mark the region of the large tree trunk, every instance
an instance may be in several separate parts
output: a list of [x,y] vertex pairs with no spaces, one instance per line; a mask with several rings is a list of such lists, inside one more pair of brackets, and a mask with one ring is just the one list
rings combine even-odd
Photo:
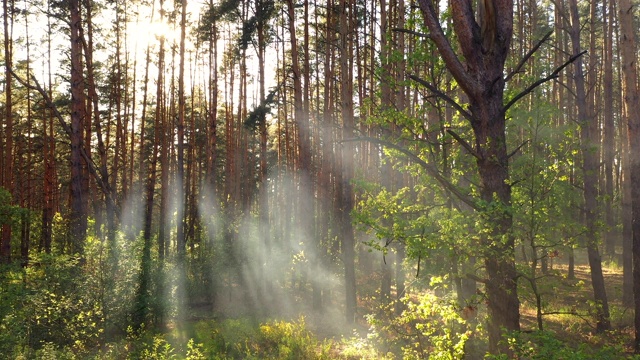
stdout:
[[619,17],[621,36],[620,44],[622,59],[622,69],[624,77],[624,101],[627,108],[627,120],[628,132],[631,190],[632,228],[633,277],[635,318],[634,322],[635,328],[635,336],[634,349],[636,353],[640,353],[640,155],[640,107],[640,96],[637,84],[637,58],[636,54],[637,48],[634,21],[634,7],[630,0],[620,0],[619,7]]
[[[419,4],[433,40],[447,67],[469,99],[469,111],[465,115],[470,122],[474,131],[473,153],[476,158],[481,184],[480,194],[484,205],[480,207],[490,232],[483,242],[483,253],[487,275],[486,290],[489,315],[489,350],[493,353],[507,351],[507,347],[500,344],[503,331],[516,331],[520,330],[514,249],[514,239],[511,233],[512,224],[511,205],[511,187],[509,183],[509,160],[506,144],[504,99],[503,94],[505,83],[503,75],[505,61],[508,54],[513,28],[513,0],[479,1],[478,13],[479,23],[475,19],[471,1],[451,0],[453,27],[466,63],[462,64],[444,34],[433,3],[428,0],[420,0]],[[471,144],[463,143],[465,147],[471,148]]]
[[84,240],[87,228],[87,217],[84,184],[85,173],[83,167],[82,151],[85,119],[86,115],[86,101],[84,91],[84,80],[82,68],[82,40],[80,36],[81,20],[79,0],[70,0],[68,4],[70,12],[70,36],[71,48],[70,52],[71,66],[71,152],[71,168],[70,197],[71,209],[69,227],[70,225],[70,253],[82,255],[84,248]]

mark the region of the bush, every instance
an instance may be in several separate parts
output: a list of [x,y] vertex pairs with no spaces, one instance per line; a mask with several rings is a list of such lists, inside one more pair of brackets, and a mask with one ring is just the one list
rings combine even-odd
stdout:
[[[587,360],[591,359],[610,360],[625,358],[631,358],[625,354],[622,346],[607,346],[597,349],[593,349],[585,344],[581,344],[576,347],[571,346],[556,337],[554,333],[546,331],[537,331],[530,333],[515,333],[505,337],[505,341],[507,341],[511,350],[516,358],[536,360],[556,359],[577,360]],[[511,358],[505,355],[492,356],[487,359],[499,360]]]
[[203,343],[201,351],[204,356],[209,359],[329,359],[330,342],[321,342],[307,329],[303,317],[294,322],[278,321],[270,321],[257,326],[248,320],[229,319],[220,323],[206,322],[201,322],[196,325],[196,340]]
[[382,313],[387,316],[369,316],[368,320],[373,331],[371,336],[380,341],[379,347],[388,347],[405,359],[461,359],[465,357],[465,346],[472,335],[481,329],[474,328],[463,319],[457,305],[452,302],[429,293],[426,293],[415,299],[403,298],[405,309],[399,317],[393,314],[393,303]]

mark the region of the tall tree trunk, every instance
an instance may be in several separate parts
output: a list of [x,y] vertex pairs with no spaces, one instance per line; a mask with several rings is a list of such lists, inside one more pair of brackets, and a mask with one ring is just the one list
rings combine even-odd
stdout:
[[[55,145],[54,140],[53,117],[54,119],[53,109],[48,108],[47,111],[47,118],[43,119],[43,162],[44,168],[43,191],[43,197],[42,220],[40,249],[45,251],[48,255],[51,250],[54,203],[55,166],[54,149]],[[51,37],[52,29],[50,17],[47,17],[47,53],[49,58],[51,58]],[[48,79],[47,86],[49,98],[52,96],[52,76],[51,61],[48,64]],[[47,11],[50,11],[50,0],[47,3]]]
[[[296,217],[299,230],[303,232],[303,238],[308,251],[312,256],[309,263],[309,269],[304,269],[303,273],[313,272],[316,261],[315,257],[316,253],[313,226],[315,220],[313,211],[314,207],[311,199],[305,197],[306,194],[313,194],[312,174],[311,170],[311,145],[309,119],[309,114],[304,112],[302,80],[302,73],[300,66],[298,42],[296,34],[295,11],[293,0],[288,0],[289,31],[291,47],[291,69],[293,80],[294,121],[296,125],[297,145],[298,145],[297,158],[299,173],[300,189],[297,200],[298,212]],[[319,285],[314,275],[311,279],[313,295],[313,308],[319,307],[321,301]]]
[[[345,314],[347,323],[355,321],[357,300],[356,293],[355,262],[355,237],[350,214],[354,206],[353,192],[351,182],[354,173],[353,162],[355,151],[354,142],[348,141],[342,144],[341,154],[342,164],[337,181],[341,181],[340,208],[340,235],[342,239],[342,253],[345,275]],[[339,23],[340,41],[339,45],[340,75],[340,92],[341,102],[340,107],[342,119],[342,137],[344,141],[353,137],[353,132],[355,128],[353,100],[353,57],[352,24],[354,15],[352,0],[341,0],[339,7]]]
[[[591,271],[591,277],[596,305],[597,331],[603,331],[610,329],[609,310],[602,269],[601,258],[598,247],[598,237],[597,188],[599,160],[595,149],[598,143],[597,120],[590,112],[588,107],[581,59],[577,59],[574,63],[574,82],[576,90],[576,101],[580,131],[583,174],[583,186],[585,222],[587,228],[586,235],[588,258]],[[577,4],[577,0],[570,0],[571,26],[570,34],[572,43],[573,54],[578,54],[580,50],[580,26]]]
[[509,159],[506,143],[504,95],[505,82],[503,75],[505,61],[509,51],[513,28],[513,0],[479,1],[479,24],[475,19],[471,1],[451,0],[453,27],[466,64],[462,64],[444,34],[432,1],[419,0],[419,4],[431,37],[447,67],[469,99],[469,111],[465,115],[470,122],[475,136],[474,141],[463,145],[472,150],[476,159],[481,186],[480,197],[488,207],[480,207],[489,229],[488,235],[483,241],[483,253],[487,275],[486,290],[489,314],[489,349],[491,353],[508,352],[508,348],[501,343],[502,331],[519,331],[519,300],[517,294],[517,278],[514,256],[514,238],[512,234],[511,189],[509,182]]
[[[1,175],[2,179],[0,185],[11,194],[11,203],[13,203],[13,124],[12,76],[10,72],[12,68],[12,46],[13,42],[12,35],[12,23],[10,28],[9,22],[13,23],[13,18],[9,19],[9,12],[13,13],[13,1],[3,0],[3,7],[4,48],[5,68],[5,85],[4,89],[5,97],[5,103],[4,130],[4,145],[2,151],[2,164],[3,170]],[[1,226],[0,245],[0,263],[9,263],[11,260],[11,241],[12,229],[10,223],[6,223]]]
[[634,348],[636,354],[640,353],[640,158],[637,154],[640,154],[640,95],[637,82],[638,77],[637,68],[637,57],[636,28],[633,23],[635,8],[630,0],[619,0],[619,19],[621,35],[620,43],[622,59],[622,68],[624,79],[624,100],[627,110],[627,120],[630,165],[629,166],[631,187],[632,229],[633,277],[635,318],[634,316],[635,335]]
[[[21,222],[21,266],[26,267],[29,262],[30,241],[31,231],[31,215],[27,212],[23,212]],[[33,122],[31,96],[27,94],[27,135],[26,133],[27,142],[26,169],[30,170],[33,168],[32,159],[32,155],[34,152],[32,143],[33,141]],[[26,185],[25,194],[23,194],[21,207],[32,210],[32,195],[33,191],[32,180],[33,176],[31,171],[26,171],[27,178],[23,186]],[[26,46],[26,58],[30,60],[30,46],[29,23],[28,12],[24,12]],[[30,62],[27,62],[27,73],[31,73],[31,67]],[[26,82],[30,85],[30,79]]]
[[603,128],[603,151],[604,173],[604,200],[605,204],[604,208],[606,229],[604,238],[606,253],[611,257],[615,256],[616,235],[613,205],[614,197],[614,180],[615,150],[616,146],[615,139],[614,108],[613,93],[613,19],[614,21],[612,0],[608,2],[605,0],[602,5],[606,12],[604,31],[604,39],[605,47],[604,51],[603,100],[604,111]]
[[[217,130],[218,84],[218,64],[217,60],[218,54],[218,30],[216,22],[213,20],[209,30],[210,43],[209,54],[209,107],[208,116],[207,139],[207,176],[208,180],[206,183],[210,192],[214,197],[212,201],[218,201],[215,199],[217,176],[216,168],[217,162]],[[211,0],[208,7],[212,8],[214,6]]]
[[[89,100],[93,106],[92,113],[94,118],[93,120],[96,130],[96,135],[98,150],[100,161],[99,169],[100,177],[110,193],[112,188],[109,181],[109,176],[107,158],[107,150],[104,143],[103,138],[101,118],[99,108],[99,100],[97,90],[93,60],[93,30],[92,1],[85,1],[87,24],[87,39],[84,39],[84,35],[81,28],[81,35],[83,42],[84,57],[87,69],[87,87]],[[115,251],[115,239],[116,223],[115,225],[116,210],[114,204],[110,201],[106,201],[107,231],[107,237],[111,252]]]
[[185,47],[186,25],[186,10],[187,0],[181,0],[181,6],[180,39],[179,58],[178,93],[178,101],[177,148],[177,187],[179,204],[177,214],[177,246],[179,261],[182,261],[185,254],[185,230],[186,196],[184,178],[184,148],[185,136],[184,132],[185,122],[185,78]]
[[[267,179],[268,172],[267,163],[267,141],[268,135],[266,118],[263,118],[259,123],[260,164],[259,177],[260,195],[258,199],[259,204],[260,228],[260,234],[264,248],[261,263],[266,264],[266,272],[272,271],[270,263],[271,259],[271,234],[269,210],[270,193],[269,186]],[[268,1],[258,1],[256,12],[257,19],[258,55],[259,104],[265,104],[266,99],[265,88],[265,52],[267,44],[267,38],[266,29],[269,15],[263,12],[267,10],[267,6]],[[264,288],[268,292],[271,288],[270,277],[265,274],[261,274]]]
[[87,215],[84,188],[84,176],[82,151],[86,110],[86,101],[84,91],[84,80],[82,62],[82,40],[80,36],[81,18],[79,0],[70,0],[68,4],[70,13],[70,29],[71,89],[71,168],[70,194],[71,198],[70,220],[69,224],[70,228],[71,254],[82,255],[84,251],[84,243],[87,227]]

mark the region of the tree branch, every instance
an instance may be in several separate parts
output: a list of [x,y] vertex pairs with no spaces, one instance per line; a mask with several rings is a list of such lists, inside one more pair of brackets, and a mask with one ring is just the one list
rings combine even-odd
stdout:
[[469,143],[452,130],[450,129],[445,130],[472,155],[478,160],[482,160],[482,158],[472,147]]
[[409,74],[408,77],[428,89],[438,97],[444,100],[448,103],[454,108],[469,121],[472,122],[472,117],[470,113],[466,111],[463,107],[450,97],[444,93],[432,84],[425,80],[424,80],[413,74]]
[[505,112],[519,100],[523,97],[531,92],[539,86],[545,83],[558,77],[558,74],[566,67],[571,64],[588,51],[585,50],[573,56],[563,64],[554,70],[551,74],[544,78],[538,80],[532,84],[524,90],[515,96],[504,106],[503,111]]
[[527,140],[520,145],[509,154],[508,153],[507,158],[511,158],[513,156],[525,145],[531,141],[529,140]]
[[420,165],[428,174],[434,178],[445,188],[466,204],[475,210],[480,210],[478,206],[469,195],[462,192],[446,178],[440,174],[436,167],[422,159],[416,154],[401,146],[395,144],[391,142],[376,138],[363,136],[355,138],[342,140],[342,142],[362,141],[366,141],[399,151],[406,156]]
[[505,78],[505,82],[508,82],[514,75],[518,73],[531,56],[539,49],[541,45],[549,39],[553,32],[553,30],[551,30],[540,40],[538,42],[521,60],[514,70]]
[[431,0],[418,0],[419,5],[425,22],[430,31],[430,38],[434,41],[439,53],[452,75],[467,95],[473,98],[478,98],[481,93],[479,85],[475,80],[471,78],[453,50],[452,46],[446,37],[437,16]]
[[408,34],[423,38],[429,38],[432,37],[428,34],[418,32],[413,30],[401,28],[392,28],[391,30],[395,32],[405,33]]
[[477,276],[477,275],[470,273],[466,273],[465,276],[466,277],[477,282],[484,283],[482,284],[486,284],[489,282],[488,280]]

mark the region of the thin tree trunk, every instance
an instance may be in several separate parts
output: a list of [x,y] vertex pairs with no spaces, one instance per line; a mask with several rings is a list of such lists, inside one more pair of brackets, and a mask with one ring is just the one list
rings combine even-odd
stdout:
[[[342,238],[342,254],[344,263],[345,279],[345,316],[348,323],[355,321],[357,300],[356,293],[355,262],[355,243],[354,232],[350,214],[354,204],[353,192],[351,182],[354,173],[353,166],[354,147],[353,142],[348,141],[342,145],[341,155],[342,159],[339,181],[341,181],[340,208],[340,234]],[[352,70],[353,60],[352,23],[353,19],[352,2],[348,0],[341,0],[339,7],[340,11],[339,20],[340,42],[339,46],[340,72],[340,90],[341,102],[340,106],[342,118],[342,136],[343,140],[352,138],[355,127],[353,101],[353,77]]]
[[[5,70],[5,83],[4,90],[5,96],[4,137],[2,155],[2,180],[0,184],[11,196],[11,203],[13,203],[13,124],[12,76],[10,72],[12,67],[12,36],[13,18],[9,19],[9,12],[13,13],[13,1],[3,0],[3,7],[4,46]],[[9,223],[2,224],[0,239],[0,263],[9,263],[11,260],[11,241],[12,229]],[[9,23],[11,20],[11,30]]]
[[614,195],[614,180],[615,140],[613,88],[613,9],[612,0],[608,2],[605,0],[602,5],[606,12],[604,31],[605,33],[604,39],[605,45],[604,53],[603,100],[604,111],[603,132],[604,190],[604,203],[605,221],[606,227],[604,240],[605,244],[606,254],[612,257],[615,255],[616,235],[613,205]]
[[[594,149],[597,145],[597,119],[589,111],[587,103],[587,95],[585,90],[584,77],[582,66],[582,61],[579,57],[574,63],[574,82],[576,90],[576,97],[581,144],[583,176],[585,223],[587,227],[586,235],[588,258],[591,271],[591,277],[596,305],[597,331],[604,331],[610,329],[609,310],[602,268],[601,258],[598,247],[598,231],[596,227],[598,220],[597,206],[598,157]],[[570,0],[571,23],[572,27],[570,33],[572,44],[573,53],[577,55],[580,51],[580,25],[577,4],[576,0]]]

